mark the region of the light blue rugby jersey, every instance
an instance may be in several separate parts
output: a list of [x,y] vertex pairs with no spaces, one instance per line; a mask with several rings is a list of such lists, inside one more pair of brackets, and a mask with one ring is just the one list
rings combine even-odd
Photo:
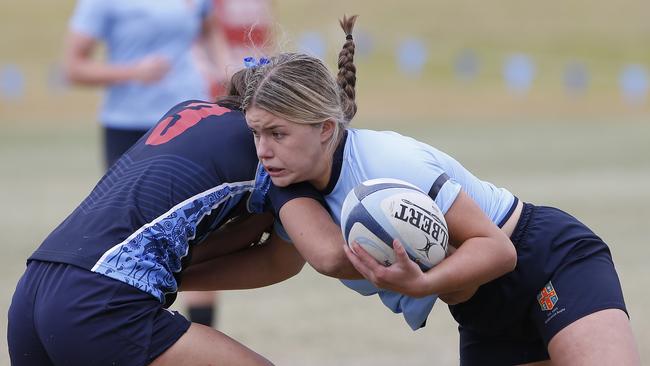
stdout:
[[[335,152],[332,176],[328,186],[323,194],[335,222],[340,225],[341,207],[349,191],[365,180],[380,178],[391,178],[404,180],[416,186],[433,197],[443,213],[447,212],[455,200],[461,188],[468,193],[495,224],[502,226],[512,212],[517,202],[513,194],[505,189],[497,187],[476,177],[450,156],[426,144],[394,132],[353,129],[349,129],[344,141]],[[378,294],[384,304],[395,313],[402,312],[409,326],[414,330],[422,327],[437,298],[436,294],[421,298],[414,298],[397,293],[376,288],[368,280],[341,280],[345,285],[364,295]]]

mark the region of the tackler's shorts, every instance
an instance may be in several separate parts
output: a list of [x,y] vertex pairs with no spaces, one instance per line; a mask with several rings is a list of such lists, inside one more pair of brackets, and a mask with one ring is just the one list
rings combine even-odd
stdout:
[[16,288],[8,314],[8,342],[11,361],[13,366],[32,365],[147,365],[177,341],[187,330],[191,323],[180,314],[164,309],[159,301],[150,295],[124,283],[72,265],[48,262],[31,261]]
[[108,169],[128,150],[143,136],[149,131],[146,129],[134,129],[136,130],[114,128],[110,127],[104,127],[103,132],[105,168]]
[[461,365],[511,365],[534,362],[548,359],[547,345],[554,335],[576,320],[604,309],[621,309],[627,313],[619,280],[607,245],[587,227],[569,214],[554,208],[526,204],[511,238],[517,250],[518,263],[514,271],[480,287],[475,295],[467,302],[449,307],[459,324]]

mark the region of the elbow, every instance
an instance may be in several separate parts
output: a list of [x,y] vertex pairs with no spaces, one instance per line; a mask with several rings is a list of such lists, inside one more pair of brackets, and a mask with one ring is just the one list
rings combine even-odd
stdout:
[[493,267],[496,275],[500,276],[511,272],[516,268],[517,262],[517,254],[515,246],[510,239],[505,234],[497,237],[493,238],[493,255],[492,259],[493,263]]
[[503,263],[502,263],[505,273],[509,273],[515,269],[517,264],[517,254],[516,249],[513,244],[509,239],[508,244],[504,250],[503,257]]
[[343,272],[346,267],[347,258],[343,258],[338,256],[330,256],[326,257],[323,257],[310,261],[310,265],[318,272],[321,274],[331,277],[339,278],[341,273]]
[[326,258],[320,258],[310,261],[310,266],[319,273],[328,276],[332,276],[336,272],[337,268],[336,261],[330,260]]

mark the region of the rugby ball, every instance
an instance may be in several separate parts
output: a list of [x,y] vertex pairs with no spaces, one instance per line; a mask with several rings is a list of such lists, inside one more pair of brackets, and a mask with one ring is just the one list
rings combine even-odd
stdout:
[[395,255],[393,249],[393,239],[398,239],[403,245],[409,257],[419,265],[422,270],[426,270],[436,265],[445,258],[448,246],[448,231],[444,216],[434,200],[415,186],[407,182],[395,179],[383,178],[364,181],[349,192],[342,206],[341,219],[341,228],[345,239],[350,249],[355,241],[381,264],[388,266],[395,262]]

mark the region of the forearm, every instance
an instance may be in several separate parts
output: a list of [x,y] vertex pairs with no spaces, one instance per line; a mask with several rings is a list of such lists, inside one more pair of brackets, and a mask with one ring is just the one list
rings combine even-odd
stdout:
[[363,278],[348,259],[343,249],[347,245],[341,233],[339,226],[334,223],[329,214],[320,203],[310,198],[296,198],[286,203],[281,209],[279,214],[284,227],[297,249],[309,264],[320,273],[332,277],[346,279],[359,279]]
[[513,270],[516,264],[516,253],[513,245],[507,237],[503,236],[499,240],[494,238],[477,237],[467,240],[450,256],[424,274],[427,283],[426,292],[440,294],[455,292],[477,287],[495,279]]
[[76,84],[92,86],[103,86],[133,80],[135,77],[136,70],[134,66],[130,65],[113,65],[99,61],[89,60],[76,60],[72,61],[67,61],[65,69],[67,79],[71,82]]
[[235,219],[219,227],[216,231],[212,233],[201,243],[193,248],[191,258],[191,265],[195,265],[219,257],[237,252],[244,249],[249,248],[251,244],[259,242],[264,232],[272,232],[273,216],[270,214],[242,214]]
[[131,81],[150,83],[160,80],[167,72],[170,66],[169,62],[165,57],[153,54],[127,64],[114,64],[97,60],[93,57],[98,41],[92,37],[71,31],[67,36],[64,51],[64,65],[66,77],[70,82],[83,85],[97,85],[102,86]]
[[196,290],[222,290],[249,289],[267,286],[285,280],[299,273],[305,262],[290,244],[271,238],[267,244],[251,247],[232,254],[214,258],[189,267],[183,272],[181,284],[181,291]]
[[341,243],[332,245],[332,241],[324,240],[320,243],[316,240],[304,239],[310,243],[295,243],[293,244],[304,249],[306,245],[312,246],[314,250],[300,250],[305,259],[315,270],[324,275],[339,279],[363,279],[364,277],[358,272],[347,258],[343,250],[343,245],[347,245],[341,236]]
[[359,246],[355,245],[355,253],[349,250],[345,252],[349,259],[359,271],[377,287],[415,297],[421,297],[433,294],[442,295],[443,300],[458,303],[471,297],[478,287],[515,269],[517,258],[516,251],[510,239],[495,225],[489,219],[466,193],[460,191],[459,195],[445,216],[449,231],[450,244],[457,248],[454,252],[434,267],[424,272],[410,259],[403,245],[396,239],[393,244],[396,260],[391,266],[385,268]]
[[445,216],[449,231],[450,244],[458,248],[455,252],[425,274],[426,281],[429,293],[443,294],[475,288],[499,277],[513,270],[516,264],[517,256],[514,246],[506,234],[495,225],[484,213],[472,198],[462,190]]

